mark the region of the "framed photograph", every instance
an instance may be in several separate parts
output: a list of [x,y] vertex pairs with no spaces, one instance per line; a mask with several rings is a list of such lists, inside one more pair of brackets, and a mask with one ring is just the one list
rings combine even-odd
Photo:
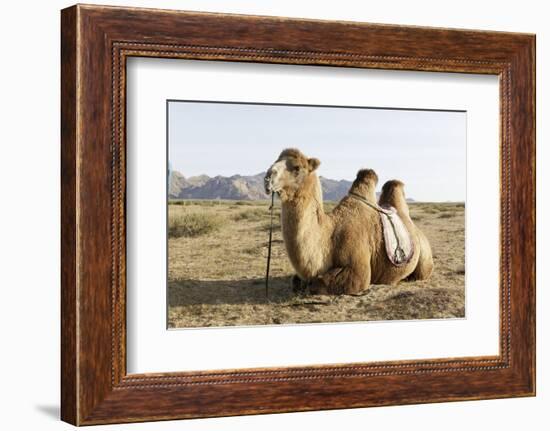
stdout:
[[535,395],[535,35],[523,34],[81,5],[62,10],[62,153],[62,350],[61,419],[81,425],[527,396]]

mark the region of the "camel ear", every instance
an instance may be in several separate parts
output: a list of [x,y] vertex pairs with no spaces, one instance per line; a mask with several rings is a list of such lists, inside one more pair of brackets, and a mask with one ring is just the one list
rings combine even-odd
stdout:
[[320,164],[320,160],[316,158],[309,158],[308,161],[309,168],[310,172],[314,171],[318,168]]

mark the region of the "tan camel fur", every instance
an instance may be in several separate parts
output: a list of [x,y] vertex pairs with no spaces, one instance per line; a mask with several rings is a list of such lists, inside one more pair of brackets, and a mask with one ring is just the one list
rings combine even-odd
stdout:
[[[321,162],[317,159],[308,158],[297,149],[286,149],[268,170],[264,180],[267,193],[277,192],[282,204],[281,221],[283,238],[289,259],[297,275],[292,283],[308,286],[310,292],[318,294],[345,294],[358,295],[364,293],[370,284],[396,284],[402,280],[425,280],[432,274],[433,262],[430,244],[425,236],[411,220],[402,182],[393,179],[384,184],[380,198],[380,205],[389,205],[395,208],[411,234],[414,244],[414,254],[408,263],[398,267],[392,264],[386,254],[380,217],[377,211],[359,200],[348,196],[344,197],[330,213],[324,212],[321,186],[316,171]],[[373,170],[361,169],[349,190],[377,205],[375,192],[378,178]]]

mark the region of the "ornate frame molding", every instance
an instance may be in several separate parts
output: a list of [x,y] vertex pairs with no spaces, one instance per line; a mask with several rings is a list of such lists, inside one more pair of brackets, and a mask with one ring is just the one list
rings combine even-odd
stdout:
[[[74,424],[89,424],[335,408],[533,395],[535,370],[534,284],[535,280],[534,87],[534,35],[360,24],[78,5],[62,11],[62,419]],[[303,367],[126,375],[125,267],[125,136],[126,58],[136,56],[371,68],[493,74],[500,76],[501,132],[501,207],[500,354],[495,357],[475,357]],[[252,390],[263,395],[252,401],[245,395]],[[270,29],[257,37],[254,28]],[[307,36],[316,35],[319,41],[307,43]],[[527,223],[519,214],[529,214]],[[300,395],[307,390],[310,395],[305,399]]]

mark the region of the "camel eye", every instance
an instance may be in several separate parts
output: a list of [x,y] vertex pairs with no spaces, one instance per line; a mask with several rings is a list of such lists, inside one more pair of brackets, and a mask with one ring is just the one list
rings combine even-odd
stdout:
[[293,166],[292,168],[291,166],[291,170],[294,174],[298,174],[300,170],[300,167],[298,166]]

